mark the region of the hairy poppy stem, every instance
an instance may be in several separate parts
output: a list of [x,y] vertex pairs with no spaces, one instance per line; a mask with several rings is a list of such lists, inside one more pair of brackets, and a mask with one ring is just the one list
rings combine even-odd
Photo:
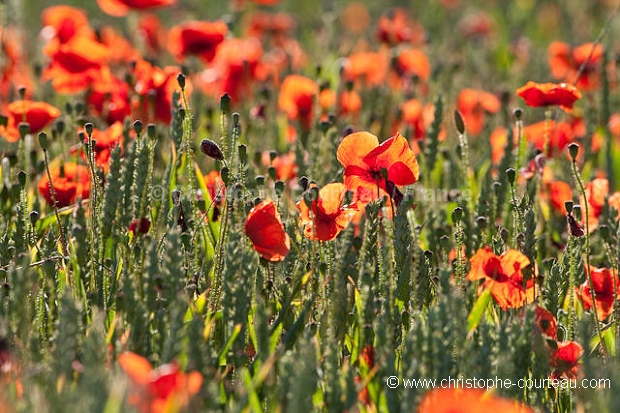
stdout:
[[579,187],[580,193],[584,200],[585,218],[585,251],[586,273],[588,284],[592,298],[593,305],[592,307],[596,325],[596,329],[605,360],[607,360],[608,350],[602,334],[598,312],[596,305],[596,293],[594,288],[590,266],[590,245],[589,222],[589,201],[586,195],[585,188],[577,167],[576,156],[577,152],[574,148],[579,146],[574,143],[568,146],[571,153],[572,161],[572,170],[574,178]]
[[49,166],[49,157],[47,152],[47,148],[43,148],[44,156],[44,162],[50,190],[50,194],[52,199],[53,207],[56,219],[58,225],[62,251],[64,257],[68,257],[69,255],[67,244],[67,240],[62,225],[58,210],[55,188],[53,186],[51,172]]

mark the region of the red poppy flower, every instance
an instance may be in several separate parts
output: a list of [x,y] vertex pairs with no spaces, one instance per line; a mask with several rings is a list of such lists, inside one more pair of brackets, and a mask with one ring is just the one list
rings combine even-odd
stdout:
[[296,20],[292,15],[282,12],[274,13],[260,12],[256,12],[251,15],[246,32],[247,35],[259,38],[270,38],[278,43],[292,33],[296,26]]
[[568,183],[561,181],[555,181],[547,183],[546,185],[549,196],[549,200],[551,205],[555,211],[561,214],[566,214],[565,202],[573,199],[572,191],[572,187]]
[[111,52],[109,48],[101,43],[89,37],[83,36],[77,36],[65,43],[60,45],[56,51],[51,56],[52,60],[48,67],[43,70],[42,77],[43,81],[51,80],[53,88],[60,93],[75,93],[80,92],[86,89],[99,79],[101,68],[106,65],[111,56]]
[[536,83],[532,81],[528,81],[525,85],[517,89],[516,94],[522,98],[528,106],[537,107],[543,107],[559,105],[563,109],[572,109],[576,100],[580,99],[582,95],[577,88],[569,84],[563,83],[559,84],[551,83]]
[[534,145],[536,149],[543,151],[545,144],[545,139],[548,139],[548,151],[547,156],[551,156],[554,152],[558,152],[564,149],[567,145],[575,140],[575,137],[572,126],[568,123],[564,122],[556,122],[552,120],[547,121],[542,121],[531,124],[523,128],[523,134],[526,139]]
[[107,121],[108,124],[113,124],[117,122],[122,122],[125,118],[131,114],[130,94],[129,85],[125,82],[113,76],[108,67],[103,67],[100,73],[101,76],[92,85],[87,95],[87,102],[92,113],[96,114]]
[[[595,302],[597,313],[599,320],[605,320],[611,314],[615,300],[620,294],[614,295],[614,289],[620,293],[620,282],[617,270],[590,266],[590,270],[595,296]],[[589,311],[593,306],[593,299],[588,281],[587,280],[578,288],[577,293],[583,303],[584,309]]]
[[303,198],[296,204],[301,213],[300,221],[304,229],[304,235],[308,238],[314,240],[327,241],[335,239],[338,234],[346,227],[357,212],[358,210],[342,205],[347,189],[345,185],[340,183],[331,183],[320,189],[317,200],[313,200],[310,208]]
[[19,140],[20,136],[18,128],[19,123],[24,121],[30,124],[30,132],[34,134],[40,131],[44,128],[61,114],[60,110],[53,106],[45,102],[41,102],[26,100],[20,100],[10,103],[7,108],[9,113],[7,127],[0,126],[0,136],[11,143]]
[[344,60],[343,71],[343,77],[345,81],[358,81],[365,85],[372,86],[377,86],[383,84],[388,70],[388,58],[384,54],[376,52],[359,52],[351,55]]
[[[91,183],[88,167],[72,162],[66,162],[58,166],[50,166],[50,172],[52,179],[52,183],[56,197],[57,207],[62,207],[70,205],[80,198],[85,199],[89,198]],[[38,181],[37,186],[40,193],[51,206],[53,204],[48,177],[45,173]]]
[[285,232],[274,202],[271,200],[264,200],[254,207],[249,213],[245,223],[245,232],[252,242],[255,250],[265,259],[269,261],[283,261],[290,249],[290,240],[287,233]]
[[548,311],[542,307],[536,304],[534,316],[536,324],[539,328],[542,333],[551,338],[555,339],[557,335],[557,321],[555,317]]
[[215,200],[219,203],[222,203],[225,198],[225,185],[222,179],[220,174],[218,170],[214,170],[205,175],[204,178],[205,184],[208,190],[209,194],[211,200]]
[[[584,205],[587,200],[588,204],[588,224],[590,232],[594,231],[598,226],[599,218],[603,211],[603,208],[606,204],[620,211],[620,191],[610,194],[609,181],[604,178],[596,178],[585,185],[586,200],[580,195],[580,205]],[[616,217],[616,219],[620,218],[620,212]],[[585,218],[583,218],[581,222],[585,223]],[[585,208],[582,208],[582,212],[585,213]]]
[[[344,138],[337,151],[337,158],[344,167],[344,183],[348,189],[358,193],[358,187],[364,187],[378,196],[379,189],[390,195],[398,204],[403,196],[396,187],[410,185],[417,181],[419,176],[419,167],[414,154],[409,147],[407,139],[398,133],[380,144],[377,137],[367,132],[358,132],[349,135]],[[384,177],[382,170],[387,171]]]
[[191,397],[198,393],[202,385],[203,377],[199,372],[194,371],[187,374],[179,370],[176,364],[165,364],[153,370],[148,360],[134,353],[129,352],[121,354],[118,358],[118,362],[131,381],[132,387],[128,399],[129,403],[137,408],[140,413],[160,413],[181,410],[188,404]]
[[166,37],[165,30],[157,16],[153,14],[148,13],[141,16],[138,22],[138,29],[137,31],[147,50],[147,55],[157,56],[161,51],[163,49]]
[[[360,375],[355,376],[354,381],[357,383],[361,383],[368,375],[373,369],[375,365],[375,349],[371,344],[366,344],[359,355]],[[370,407],[371,403],[370,394],[367,387],[365,385],[358,393],[358,398],[365,406]]]
[[457,100],[457,109],[461,114],[465,122],[467,133],[474,136],[480,134],[485,126],[485,113],[496,113],[500,110],[501,104],[500,100],[493,94],[480,90],[465,88],[460,91]]
[[280,87],[280,92],[278,100],[278,105],[281,110],[286,113],[290,120],[298,120],[303,128],[309,129],[312,121],[313,113],[314,103],[319,91],[319,87],[312,79],[299,75],[294,74],[286,77],[283,81]]
[[401,50],[396,60],[397,71],[401,78],[416,76],[420,81],[424,82],[429,79],[431,71],[430,63],[424,52],[418,49],[412,48]]
[[[429,104],[423,105],[418,99],[411,99],[401,104],[400,108],[401,116],[400,122],[401,128],[406,127],[413,141],[418,141],[424,139],[426,136],[426,131],[434,121],[434,115],[435,109],[433,104]],[[442,126],[438,138],[441,141],[445,140],[446,134],[445,130]]]
[[5,102],[11,101],[16,91],[22,87],[26,87],[27,97],[29,97],[30,91],[34,89],[32,80],[30,74],[26,53],[23,47],[26,43],[21,37],[21,33],[9,27],[0,28],[0,56],[3,56],[0,60],[0,101]]
[[577,88],[584,91],[595,89],[600,85],[600,71],[599,69],[603,54],[603,45],[590,42],[573,48],[569,44],[558,41],[553,41],[549,46],[547,51],[548,57],[548,63],[551,71],[551,75],[556,79],[572,83],[576,83]]
[[268,74],[265,67],[262,63],[263,51],[260,41],[252,36],[241,39],[233,38],[225,40],[217,48],[215,56],[210,67],[201,72],[199,82],[204,93],[218,97],[225,93],[229,94],[232,100],[236,101],[251,95],[252,91],[252,86],[255,81],[264,80]]
[[530,261],[525,255],[518,251],[510,249],[499,256],[495,255],[492,251],[490,247],[486,246],[478,250],[470,260],[471,267],[467,277],[468,280],[473,281],[483,279],[485,288],[490,289],[491,293],[495,300],[500,306],[504,310],[508,308],[517,308],[521,307],[527,303],[533,301],[534,283],[533,279],[528,280],[527,288],[524,288],[524,282],[522,270],[530,265]]
[[44,49],[45,54],[52,57],[60,45],[67,43],[72,39],[76,37],[93,37],[94,33],[90,25],[85,11],[81,9],[65,5],[58,5],[45,8],[41,15],[43,27],[41,34],[43,38],[47,43]]
[[127,15],[131,9],[140,11],[173,5],[177,0],[97,0],[97,2],[102,11],[112,16],[119,17]]
[[[172,95],[175,90],[180,90],[176,79],[177,75],[181,72],[179,68],[170,66],[163,68],[156,67],[143,60],[136,61],[134,71],[135,81],[135,90],[139,96],[139,100],[134,103],[134,117],[141,120],[146,124],[158,121],[168,124],[172,117],[171,113]],[[191,92],[191,85],[186,81],[185,93],[189,95]]]
[[189,21],[173,27],[170,29],[168,37],[168,49],[179,62],[191,55],[197,55],[207,62],[213,60],[218,45],[223,42],[229,28],[223,20],[213,22],[203,21]]
[[377,33],[377,37],[380,42],[393,46],[401,43],[408,42],[417,45],[421,45],[425,43],[426,39],[426,34],[423,26],[419,23],[410,19],[405,10],[401,8],[395,8],[388,11],[381,16],[378,22]]
[[359,113],[362,108],[362,101],[360,96],[357,91],[353,90],[346,90],[346,89],[341,92],[339,99],[339,112],[344,115],[350,114],[355,117]]
[[131,223],[128,229],[128,232],[133,233],[135,237],[136,236],[138,235],[147,234],[150,228],[151,224],[148,218],[141,218],[141,219],[135,220]]
[[552,373],[552,378],[555,379],[565,378],[570,379],[577,379],[579,372],[579,360],[584,352],[583,347],[577,342],[571,341],[557,342],[557,349],[552,349],[550,353],[550,365],[553,370]]
[[416,412],[419,413],[468,413],[491,412],[514,413],[534,413],[533,409],[525,405],[513,400],[498,397],[481,389],[473,388],[464,388],[456,387],[454,388],[439,388],[428,391],[424,396]]

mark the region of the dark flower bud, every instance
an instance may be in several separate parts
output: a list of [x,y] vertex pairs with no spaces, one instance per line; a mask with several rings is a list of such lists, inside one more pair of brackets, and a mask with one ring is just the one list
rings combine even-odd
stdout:
[[143,124],[140,120],[136,120],[133,124],[133,126],[134,130],[138,137],[141,133],[143,129]]
[[516,120],[521,120],[523,113],[523,109],[518,107],[513,110],[513,115],[515,116]]
[[277,196],[281,196],[284,191],[285,185],[285,184],[283,181],[277,180],[274,185],[274,189],[277,195]]
[[220,109],[223,114],[228,115],[230,114],[231,106],[231,100],[230,96],[226,93],[220,97]]
[[26,180],[27,176],[26,172],[22,170],[20,170],[17,175],[18,181],[21,187],[24,188],[26,184]]
[[462,218],[463,214],[463,209],[460,207],[456,207],[453,211],[452,216],[453,222],[460,222]]
[[576,220],[572,214],[567,214],[567,220],[569,227],[571,235],[577,237],[581,237],[585,234],[583,229],[580,225]]
[[459,134],[463,135],[465,132],[465,124],[463,118],[461,114],[458,110],[454,110],[454,118],[455,126]]
[[573,142],[574,143],[569,144],[568,147],[569,153],[573,161],[575,161],[577,157],[579,150],[579,146],[578,144]]
[[44,151],[47,150],[48,146],[48,141],[47,136],[44,132],[40,132],[38,136],[40,146]]
[[514,185],[516,177],[516,172],[514,168],[508,168],[505,172],[509,183],[512,185]]
[[93,124],[91,123],[86,123],[84,126],[85,131],[86,133],[89,137],[92,136],[93,130]]
[[213,159],[218,160],[223,160],[224,156],[221,150],[217,144],[211,140],[207,139],[202,139],[200,146],[201,151],[207,156]]
[[20,136],[22,139],[31,132],[30,124],[26,122],[20,122],[18,125],[18,129]]
[[185,75],[181,73],[179,73],[176,79],[181,89],[185,89],[186,79]]

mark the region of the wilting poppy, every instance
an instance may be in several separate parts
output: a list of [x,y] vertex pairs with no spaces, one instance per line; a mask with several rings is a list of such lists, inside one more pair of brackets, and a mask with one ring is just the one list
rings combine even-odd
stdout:
[[188,404],[191,397],[198,393],[203,381],[202,375],[195,371],[187,373],[182,372],[175,363],[162,365],[158,369],[153,369],[147,359],[130,352],[121,354],[118,358],[118,362],[131,381],[131,389],[127,401],[142,413],[161,413],[181,410]]
[[286,113],[290,120],[298,120],[304,129],[308,130],[312,121],[313,115],[314,104],[318,94],[319,88],[316,82],[309,78],[299,75],[293,74],[286,77],[283,81],[280,87],[280,92],[278,100],[278,105],[281,110]]
[[20,137],[18,127],[21,122],[27,122],[30,126],[30,133],[36,133],[40,131],[44,128],[61,114],[60,110],[53,106],[45,102],[32,101],[28,100],[17,100],[8,105],[7,109],[9,113],[7,127],[0,126],[0,136],[10,142],[16,142]]
[[555,317],[549,311],[538,305],[535,306],[534,319],[535,323],[543,334],[550,338],[555,339],[557,335],[557,321]]
[[[599,268],[590,266],[590,272],[595,295],[595,302],[597,313],[599,320],[605,320],[612,312],[615,299],[620,296],[620,287],[620,282],[617,270],[605,268]],[[589,310],[593,308],[593,301],[588,279],[578,288],[577,293],[582,301],[585,310]]]
[[525,85],[516,90],[516,94],[522,98],[528,106],[535,107],[543,107],[559,105],[563,109],[572,109],[575,102],[582,96],[580,91],[575,87],[569,84],[563,83],[558,84],[554,83],[536,83],[532,81],[528,81]]
[[112,16],[119,17],[127,15],[131,9],[140,11],[173,5],[177,0],[97,0],[97,2],[102,11]]
[[559,41],[555,41],[550,43],[547,51],[548,61],[552,76],[556,79],[571,83],[575,83],[578,89],[586,91],[591,90],[599,86],[600,82],[600,64],[602,60],[603,52],[603,45],[590,42],[572,48],[569,44]]
[[552,369],[552,379],[558,379],[562,378],[571,379],[577,379],[579,372],[579,360],[584,353],[584,349],[578,342],[572,341],[557,342],[557,348],[552,349],[550,353],[550,366]]
[[274,202],[271,200],[264,200],[250,210],[245,223],[245,232],[252,242],[255,250],[265,259],[269,261],[283,261],[290,249],[290,240],[287,233],[285,232]]
[[510,249],[499,256],[495,255],[492,251],[490,247],[486,246],[478,250],[470,260],[471,267],[467,277],[468,280],[473,281],[483,279],[485,288],[490,289],[491,294],[502,309],[521,307],[534,299],[534,282],[533,278],[528,279],[527,288],[524,287],[524,277],[522,270],[530,265],[530,260],[523,254],[516,250]]
[[[58,207],[62,207],[70,205],[78,199],[88,199],[90,191],[91,183],[88,167],[72,162],[66,162],[59,165],[54,165],[50,167],[50,173],[52,178],[52,182]],[[53,202],[48,177],[45,173],[39,180],[37,184],[39,192],[45,199],[49,205],[53,205]]]
[[327,241],[332,240],[345,228],[357,212],[357,210],[349,207],[348,205],[342,205],[347,189],[345,185],[340,183],[331,183],[318,190],[318,199],[312,201],[310,208],[303,197],[297,204],[297,206],[301,213],[300,220],[303,227],[305,236],[313,240]]
[[484,390],[476,388],[470,388],[454,387],[452,388],[439,388],[428,391],[424,396],[416,412],[419,413],[467,413],[490,412],[515,413],[534,413],[533,409],[514,400],[507,399],[498,397]]
[[168,35],[168,49],[174,55],[177,60],[181,61],[191,55],[199,55],[204,61],[209,62],[214,58],[217,46],[223,42],[229,28],[223,20],[213,22],[205,21],[191,21],[180,24],[171,28]]
[[337,158],[344,167],[344,183],[348,189],[357,192],[359,187],[363,187],[373,192],[380,197],[379,189],[383,190],[398,204],[402,198],[402,194],[398,190],[397,186],[411,185],[417,181],[419,176],[419,167],[413,151],[409,147],[407,139],[398,133],[380,144],[376,136],[367,132],[356,132],[345,137],[337,150]]
[[485,91],[469,88],[465,88],[460,91],[457,98],[457,109],[461,114],[465,123],[467,133],[474,136],[481,133],[485,124],[485,117],[486,113],[496,113],[500,110],[501,104],[500,100],[493,94]]

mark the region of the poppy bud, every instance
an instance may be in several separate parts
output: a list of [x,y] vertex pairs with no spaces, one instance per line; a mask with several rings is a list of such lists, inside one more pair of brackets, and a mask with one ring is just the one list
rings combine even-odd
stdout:
[[226,115],[230,114],[230,110],[231,100],[230,96],[226,93],[220,97],[220,109],[222,113]]
[[33,226],[35,225],[38,219],[39,213],[36,211],[31,211],[29,215],[30,221]]
[[208,139],[203,139],[200,144],[200,148],[203,153],[209,157],[216,160],[223,160],[224,156],[221,150],[218,145],[214,142]]
[[581,237],[585,234],[583,229],[575,219],[572,214],[567,214],[567,220],[569,227],[571,235],[575,236],[576,237]]
[[78,114],[78,115],[83,113],[84,109],[84,104],[81,102],[77,102],[75,105],[75,113]]
[[476,219],[476,223],[478,227],[480,230],[484,230],[487,228],[488,224],[488,219],[484,216],[478,216]]
[[63,133],[65,130],[65,122],[62,120],[58,120],[55,124],[55,128],[59,134],[63,134]]
[[25,136],[29,134],[31,129],[30,126],[30,124],[26,122],[20,122],[18,125],[18,129],[20,136],[22,139],[26,137]]
[[48,143],[47,136],[44,132],[40,132],[38,136],[40,146],[44,151],[47,150],[48,146]]
[[515,116],[516,120],[521,120],[523,113],[523,109],[518,107],[513,110],[513,115]]
[[155,139],[156,129],[155,130],[155,125],[151,123],[150,122],[147,126],[147,136],[151,139]]
[[457,207],[453,210],[452,217],[452,218],[455,223],[461,221],[463,213],[463,209],[461,207]]
[[307,176],[303,176],[298,180],[299,184],[304,191],[308,188],[309,180]]
[[21,99],[24,100],[26,95],[26,92],[27,90],[25,86],[21,86],[20,88],[19,86],[18,92],[20,96]]
[[136,120],[133,124],[133,126],[134,130],[138,137],[141,133],[143,129],[143,124],[140,120]]
[[245,164],[247,163],[247,146],[243,144],[242,144],[238,146],[238,154],[240,162],[240,163]]
[[225,185],[228,185],[230,176],[230,171],[228,167],[223,167],[220,171],[220,176]]
[[86,123],[84,126],[85,131],[86,133],[89,137],[92,136],[93,130],[93,124],[91,123]]
[[564,202],[566,203],[564,203],[567,214],[571,214],[573,210],[574,204],[575,203],[571,200],[567,201]]
[[275,182],[274,187],[276,193],[278,197],[281,196],[284,190],[285,184],[283,181],[279,180]]
[[573,142],[574,143],[569,144],[568,147],[569,153],[573,161],[575,161],[577,157],[579,150],[579,146],[578,144]]
[[176,189],[171,192],[172,199],[174,204],[177,205],[179,204],[181,196],[181,191],[180,191],[177,189]]
[[26,178],[27,176],[25,171],[21,170],[20,170],[17,175],[19,184],[24,188],[26,184]]
[[277,173],[276,168],[272,166],[271,165],[268,169],[268,174],[271,179],[274,180],[276,179]]
[[263,175],[259,175],[255,177],[255,179],[257,186],[263,186],[265,181],[265,177]]
[[6,127],[8,124],[8,117],[0,114],[0,126],[2,126]]
[[236,112],[232,114],[232,122],[233,126],[237,127],[239,126],[240,118],[240,114]]
[[505,172],[508,180],[512,187],[514,184],[516,176],[516,172],[514,168],[508,168]]
[[458,110],[454,110],[454,118],[455,126],[459,134],[463,135],[465,132],[465,124],[463,118],[461,114]]
[[182,90],[186,88],[185,87],[186,81],[185,83],[186,78],[184,74],[180,73],[179,72],[176,79],[179,85],[179,86]]

